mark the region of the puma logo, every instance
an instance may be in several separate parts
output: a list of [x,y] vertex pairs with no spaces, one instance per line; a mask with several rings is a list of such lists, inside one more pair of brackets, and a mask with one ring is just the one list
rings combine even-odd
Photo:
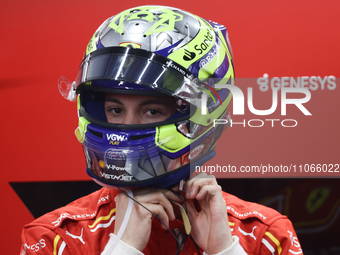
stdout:
[[70,236],[75,239],[79,239],[84,245],[85,243],[82,237],[83,233],[83,229],[82,227],[81,234],[82,235],[78,236],[74,235],[70,233],[67,231],[66,230],[66,234]]
[[256,240],[256,237],[254,235],[254,231],[257,227],[258,226],[254,226],[251,233],[248,233],[243,230],[242,230],[239,226],[238,229],[244,236],[250,236]]

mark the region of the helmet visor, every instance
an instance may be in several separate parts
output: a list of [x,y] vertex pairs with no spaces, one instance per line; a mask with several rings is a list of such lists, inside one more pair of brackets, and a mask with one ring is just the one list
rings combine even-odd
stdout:
[[150,52],[139,49],[135,49],[126,47],[111,47],[97,50],[86,57],[81,64],[76,81],[77,87],[83,84],[97,86],[88,82],[99,80],[112,80],[132,83],[143,86],[147,86],[157,91],[180,98],[196,106],[200,106],[201,82],[191,73],[186,69],[163,56]]

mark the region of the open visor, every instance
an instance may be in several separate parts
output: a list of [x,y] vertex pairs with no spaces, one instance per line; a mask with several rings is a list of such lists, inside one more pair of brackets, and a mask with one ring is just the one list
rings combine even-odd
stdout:
[[[126,82],[149,87],[157,91],[180,98],[196,106],[200,107],[201,102],[200,100],[202,92],[199,88],[203,85],[191,72],[167,58],[158,54],[139,49],[124,47],[110,47],[97,50],[86,56],[82,62],[76,79],[77,91],[80,85],[85,85],[96,86],[96,83],[91,82],[101,80],[110,80]],[[110,85],[110,83],[106,83],[109,87],[119,88],[119,82],[114,85]]]

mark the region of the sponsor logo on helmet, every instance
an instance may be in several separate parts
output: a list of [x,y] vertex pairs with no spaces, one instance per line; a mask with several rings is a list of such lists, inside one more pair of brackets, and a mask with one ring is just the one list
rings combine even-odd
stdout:
[[173,68],[171,69],[175,70],[190,80],[192,80],[194,77],[195,76],[191,73],[190,73],[183,69],[175,63],[172,61],[167,61],[166,64],[167,66]]
[[213,27],[215,31],[221,31],[226,30],[226,27],[223,25],[217,23],[213,21],[210,21],[209,24],[211,24]]
[[106,163],[106,168],[109,169],[114,170],[127,171],[131,171],[131,167],[120,167],[115,165],[107,164]]
[[98,163],[101,168],[104,168],[105,166],[105,164],[101,159]]
[[207,71],[209,67],[209,65],[214,59],[218,54],[220,47],[220,43],[217,43],[215,47],[199,62],[200,69]]
[[107,134],[107,140],[121,142],[127,141],[127,136],[125,135],[109,134]]
[[212,44],[214,38],[212,34],[211,34],[209,30],[207,30],[207,34],[204,36],[205,38],[201,44],[198,44],[193,47],[199,52],[199,56],[200,55],[208,49],[210,44]]
[[202,144],[197,146],[190,152],[190,153],[188,157],[189,160],[191,160],[197,157],[202,151],[204,147],[204,145]]
[[186,75],[186,71],[181,68],[173,63],[172,61],[168,61],[167,64],[167,66],[169,66],[174,69],[180,73],[184,76]]
[[140,43],[130,42],[132,41],[127,41],[125,42],[121,42],[120,41],[119,46],[128,47],[137,48],[141,48],[141,44]]
[[101,173],[101,177],[104,177],[106,179],[116,180],[123,181],[130,181],[132,180],[133,176],[121,175],[114,175],[103,173]]
[[109,144],[114,145],[119,145],[121,143],[117,141],[110,141]]
[[121,160],[125,160],[126,158],[126,154],[120,151],[115,151],[117,150],[111,148],[105,151],[105,153],[104,158],[108,159]]
[[187,50],[187,49],[183,50],[185,51],[185,55],[183,56],[183,60],[188,61],[189,61],[193,60],[196,56],[197,55],[193,52]]

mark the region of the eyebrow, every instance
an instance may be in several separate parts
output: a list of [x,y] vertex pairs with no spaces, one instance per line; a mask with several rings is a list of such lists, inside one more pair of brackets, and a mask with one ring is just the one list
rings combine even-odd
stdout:
[[124,104],[117,99],[115,98],[108,98],[110,99],[105,99],[105,102],[112,102],[117,103],[121,105],[122,105]]

